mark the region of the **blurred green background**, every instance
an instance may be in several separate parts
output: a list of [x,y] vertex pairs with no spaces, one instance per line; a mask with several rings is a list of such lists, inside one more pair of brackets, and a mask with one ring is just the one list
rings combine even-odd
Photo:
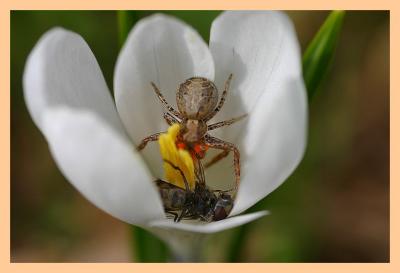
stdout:
[[[280,187],[264,199],[257,207],[271,210],[271,215],[238,229],[229,230],[210,237],[205,252],[206,261],[217,262],[226,261],[233,247],[237,249],[233,260],[244,262],[389,262],[389,11],[353,11],[347,12],[337,50],[328,74],[310,105],[309,142],[304,159],[293,175]],[[22,85],[22,73],[27,56],[41,35],[53,26],[61,26],[74,31],[83,36],[95,54],[109,86],[112,87],[113,71],[119,50],[118,18],[115,11],[11,11],[11,262],[128,262],[136,259],[131,228],[96,208],[81,196],[63,177],[51,157],[45,140],[33,123],[27,111],[23,98]],[[294,21],[303,52],[329,13],[324,11],[290,11],[289,15]],[[168,11],[194,26],[207,42],[211,22],[218,15],[219,11]],[[153,13],[147,11],[132,12],[132,20],[136,20]],[[247,235],[236,247],[231,240],[239,238],[245,231]]]

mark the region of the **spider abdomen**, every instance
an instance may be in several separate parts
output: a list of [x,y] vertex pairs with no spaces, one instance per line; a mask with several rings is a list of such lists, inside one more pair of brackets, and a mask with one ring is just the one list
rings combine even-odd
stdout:
[[193,77],[188,79],[180,85],[178,90],[176,96],[177,105],[179,110],[186,118],[191,119],[200,120],[204,119],[212,113],[216,106],[218,101],[218,92],[217,88],[213,82],[205,78],[199,77]]

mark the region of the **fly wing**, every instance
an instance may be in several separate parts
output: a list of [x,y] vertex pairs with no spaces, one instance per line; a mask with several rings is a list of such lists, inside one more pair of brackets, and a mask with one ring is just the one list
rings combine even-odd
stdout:
[[158,180],[155,180],[155,182],[158,188],[161,189],[173,189],[185,191],[186,190],[176,185],[160,179],[156,179]]
[[183,207],[185,203],[187,194],[186,190],[168,182],[164,181],[160,179],[158,179],[155,181],[159,191],[164,208],[166,211],[177,210],[181,210]]

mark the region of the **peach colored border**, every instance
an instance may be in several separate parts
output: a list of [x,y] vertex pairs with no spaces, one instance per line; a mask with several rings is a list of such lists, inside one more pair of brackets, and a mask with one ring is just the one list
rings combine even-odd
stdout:
[[[59,273],[75,271],[92,272],[167,272],[212,271],[221,273],[226,272],[232,273],[249,271],[254,272],[311,272],[400,272],[399,261],[399,226],[400,222],[399,215],[394,208],[400,207],[400,199],[394,198],[395,194],[399,195],[399,183],[391,183],[390,199],[391,203],[391,243],[390,252],[391,262],[386,264],[127,264],[28,264],[10,264],[10,132],[10,10],[39,9],[82,9],[110,10],[121,9],[261,9],[367,9],[391,10],[390,17],[390,30],[391,34],[390,45],[390,53],[391,59],[390,66],[391,90],[400,90],[399,77],[393,77],[400,72],[400,63],[399,52],[393,49],[400,49],[400,37],[394,33],[399,33],[400,9],[396,1],[382,0],[377,1],[365,0],[337,0],[330,3],[317,0],[288,1],[276,0],[205,0],[198,1],[188,0],[146,0],[140,1],[114,0],[102,0],[92,1],[72,0],[63,2],[54,0],[1,0],[0,5],[0,34],[2,38],[0,45],[0,73],[1,77],[0,84],[0,121],[2,132],[0,136],[0,146],[1,150],[0,167],[0,204],[1,212],[0,239],[1,243],[0,254],[0,272],[52,272],[56,271]],[[390,104],[391,114],[391,142],[390,169],[391,181],[399,181],[400,170],[394,167],[399,163],[400,147],[396,140],[400,139],[400,133],[399,122],[395,122],[395,118],[399,118],[400,110],[399,92],[390,92],[391,100]]]

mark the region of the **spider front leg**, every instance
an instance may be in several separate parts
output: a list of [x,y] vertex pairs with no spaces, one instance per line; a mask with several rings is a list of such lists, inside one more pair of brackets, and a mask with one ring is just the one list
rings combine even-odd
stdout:
[[137,150],[139,150],[139,151],[145,148],[148,143],[148,142],[157,141],[158,141],[160,135],[166,133],[164,132],[158,132],[160,133],[156,133],[149,136],[143,139],[139,145],[137,146]]
[[221,109],[225,101],[225,99],[229,89],[231,80],[233,76],[233,74],[230,74],[226,82],[225,83],[225,87],[220,99],[220,100],[217,106],[211,114],[211,115],[208,116],[206,120],[207,121],[211,120]]
[[233,144],[208,135],[206,135],[205,138],[205,143],[211,148],[219,149],[224,151],[228,151],[228,153],[233,150],[234,158],[234,162],[235,182],[235,187],[234,189],[236,193],[239,186],[240,180],[240,154],[238,148]]
[[164,112],[163,115],[164,120],[168,123],[167,124],[171,126],[172,124],[177,123],[181,123],[181,121],[173,115],[172,114],[168,112]]
[[151,84],[157,96],[161,102],[166,108],[166,109],[174,115],[179,118],[182,118],[180,113],[177,111],[171,106],[169,104],[164,97],[161,92],[156,85],[152,82],[151,83]]
[[224,121],[219,122],[209,125],[208,124],[207,130],[210,131],[224,126],[228,126],[246,117],[247,117],[248,114],[244,114],[244,115]]

